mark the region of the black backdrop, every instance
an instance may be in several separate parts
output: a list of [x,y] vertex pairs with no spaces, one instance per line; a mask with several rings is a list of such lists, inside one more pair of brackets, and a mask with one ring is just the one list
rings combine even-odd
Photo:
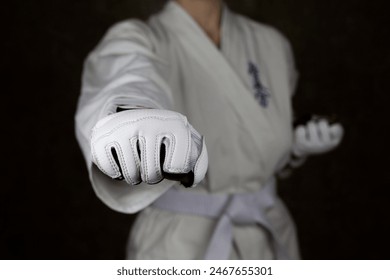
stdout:
[[[84,58],[95,45],[109,26],[118,21],[130,17],[145,18],[160,8],[164,1],[152,0],[137,1],[133,0],[44,0],[40,1],[8,1],[1,7],[8,17],[2,29],[4,45],[2,71],[2,162],[3,178],[0,190],[0,259],[124,259],[124,247],[134,216],[119,214],[107,208],[96,198],[89,184],[82,156],[74,137],[73,119],[80,86],[80,77]],[[327,155],[312,159],[290,178],[280,183],[280,193],[290,209],[297,223],[303,259],[389,259],[389,198],[387,115],[389,96],[387,86],[390,64],[389,25],[384,1],[344,0],[315,1],[303,0],[288,1],[284,0],[227,0],[232,9],[277,27],[291,40],[300,74],[300,83],[294,101],[296,112],[336,113],[340,115],[346,128],[346,137],[339,149]]]

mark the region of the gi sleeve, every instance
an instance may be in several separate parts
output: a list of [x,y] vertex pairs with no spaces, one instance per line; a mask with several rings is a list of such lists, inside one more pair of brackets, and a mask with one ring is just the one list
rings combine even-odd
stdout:
[[91,131],[95,124],[102,118],[115,112],[118,107],[135,108],[139,107],[144,108],[169,109],[173,106],[172,95],[168,86],[159,73],[166,65],[156,54],[157,43],[149,27],[145,24],[135,19],[117,24],[110,29],[97,46],[88,56],[84,64],[81,93],[78,102],[75,118],[75,133],[87,164],[90,180],[97,196],[108,206],[117,211],[125,213],[134,213],[146,207],[173,185],[172,181],[164,180],[157,185],[151,186],[142,183],[136,186],[130,186],[121,181],[115,181],[101,173],[96,166],[92,165],[90,146]]
[[283,36],[282,37],[282,43],[284,51],[285,59],[287,64],[287,68],[289,79],[289,85],[291,96],[293,96],[295,92],[297,86],[299,75],[299,73],[296,68],[295,63],[293,52],[290,42]]

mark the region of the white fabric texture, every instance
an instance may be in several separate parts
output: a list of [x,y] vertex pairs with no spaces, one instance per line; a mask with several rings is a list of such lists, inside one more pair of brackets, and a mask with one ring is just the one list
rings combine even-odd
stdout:
[[294,132],[294,136],[293,153],[298,157],[306,157],[312,155],[316,155],[325,153],[330,151],[336,148],[340,143],[343,137],[343,128],[340,123],[331,124],[325,119],[321,119],[317,120],[313,120],[309,121],[306,125],[301,125],[296,128]]
[[[176,213],[147,207],[172,186],[181,191],[231,194],[256,192],[263,188],[290,153],[292,144],[291,97],[294,91],[297,77],[289,43],[277,30],[231,12],[228,8],[224,7],[222,21],[221,45],[219,50],[190,16],[175,2],[169,1],[164,10],[154,16],[146,23],[135,20],[124,21],[112,27],[85,62],[82,90],[76,115],[76,134],[86,159],[92,185],[99,198],[111,208],[124,213],[134,213],[143,209],[134,225],[128,246],[128,257],[140,259],[201,259],[215,225],[215,220],[204,217]],[[190,123],[205,139],[208,152],[209,166],[205,179],[199,183],[198,187],[184,190],[177,182],[166,180],[152,186],[142,183],[136,186],[113,180],[101,172],[93,165],[89,142],[93,126],[101,119],[114,112],[118,105],[172,110],[185,115]],[[231,258],[258,259],[268,259],[276,257],[269,244],[268,235],[261,227],[247,225],[234,227],[234,247],[231,253]],[[281,237],[292,258],[299,258],[294,226],[282,202],[276,197],[277,202],[266,214]]]
[[[129,185],[135,185],[144,182],[148,184],[156,184],[164,178],[163,172],[174,174],[186,174],[194,171],[194,179],[191,185],[196,185],[204,178],[207,168],[207,150],[201,135],[189,124],[185,116],[168,110],[148,109],[136,109],[112,114],[99,121],[93,129],[91,142],[92,160],[104,174],[114,179],[123,177]],[[165,145],[166,155],[164,159],[160,159],[162,145]],[[111,149],[115,150],[116,160]]]

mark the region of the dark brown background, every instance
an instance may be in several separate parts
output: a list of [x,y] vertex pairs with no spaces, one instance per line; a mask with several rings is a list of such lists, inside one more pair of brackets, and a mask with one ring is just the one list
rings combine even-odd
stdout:
[[[79,92],[82,63],[86,55],[96,44],[108,27],[117,21],[131,17],[144,18],[159,9],[164,1],[150,0],[137,1],[133,0],[45,0],[41,1],[9,1],[1,7],[8,18],[2,29],[3,56],[2,127],[3,178],[0,190],[0,259],[120,259],[124,257],[124,247],[134,216],[121,214],[111,211],[96,198],[89,184],[85,166],[74,136],[73,117]],[[291,210],[298,226],[303,259],[389,259],[389,225],[388,124],[389,99],[388,84],[390,63],[386,1],[338,0],[319,1],[305,0],[229,0],[231,8],[255,19],[275,26],[291,40],[301,75],[299,87],[294,101],[296,112],[338,113],[346,128],[346,136],[339,150],[327,155],[312,159],[289,179],[280,183],[280,193]]]

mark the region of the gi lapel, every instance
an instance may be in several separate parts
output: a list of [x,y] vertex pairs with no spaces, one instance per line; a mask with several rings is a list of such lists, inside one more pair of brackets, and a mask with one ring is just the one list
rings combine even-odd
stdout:
[[[240,135],[247,138],[246,140],[240,140],[241,145],[247,145],[252,148],[250,156],[257,159],[261,166],[263,180],[267,180],[272,173],[277,160],[280,148],[275,140],[275,133],[274,129],[275,115],[274,110],[265,109],[260,106],[253,96],[253,92],[232,67],[221,51],[214,45],[204,32],[197,24],[178,4],[170,2],[160,16],[160,19],[176,38],[175,42],[180,42],[187,53],[191,55],[191,64],[196,64],[197,67],[189,65],[185,71],[191,72],[190,67],[194,68],[194,72],[203,71],[207,73],[207,82],[213,81],[214,86],[210,85],[209,89],[214,91],[209,93],[219,95],[229,104],[230,109],[234,114],[234,118],[227,120],[234,126],[239,127]],[[238,39],[231,37],[246,38],[236,35],[239,31],[234,29],[234,19],[225,6],[224,11],[222,32],[222,52],[229,54],[230,43],[237,44],[231,40]],[[245,48],[238,50],[237,45],[230,55],[240,55],[239,53],[246,52]],[[206,138],[210,143],[210,140],[218,146],[217,137],[213,139]],[[195,82],[196,78],[195,76],[190,90],[196,91],[192,88],[197,86]],[[204,129],[212,130],[216,128],[210,128],[203,124]],[[242,42],[244,46],[252,42]],[[267,78],[262,81],[267,86]],[[217,114],[218,106],[213,113]],[[248,69],[242,71],[237,71],[247,73]],[[198,80],[198,84],[203,82]],[[232,116],[231,112],[227,115]]]
[[[166,26],[177,32],[177,39],[187,46],[189,51],[193,54],[194,58],[207,69],[214,69],[209,73],[214,76],[216,82],[225,83],[226,90],[220,92],[229,100],[233,110],[242,118],[247,122],[250,120],[254,121],[264,119],[261,116],[263,111],[254,100],[253,94],[243,82],[226,59],[223,54],[214,44],[192,18],[177,4],[171,1],[167,5],[167,13],[163,14],[163,19]],[[226,30],[229,29],[230,15],[225,6],[223,18],[223,36],[227,34]],[[178,17],[185,22],[185,26],[181,25],[180,22],[171,21],[174,17]],[[228,45],[228,38],[222,37],[222,48]],[[246,51],[244,48],[242,51]]]

